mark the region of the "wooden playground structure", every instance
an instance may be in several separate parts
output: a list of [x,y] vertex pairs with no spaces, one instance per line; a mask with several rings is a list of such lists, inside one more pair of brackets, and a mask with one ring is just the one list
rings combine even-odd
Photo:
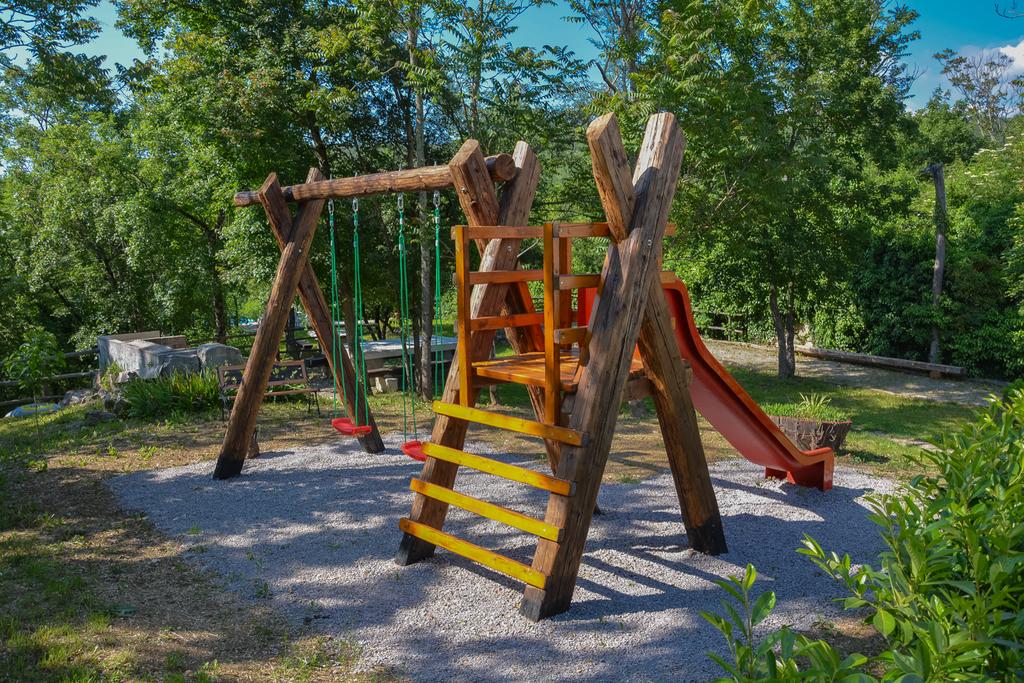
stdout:
[[[651,116],[634,169],[630,165],[614,114],[599,117],[587,129],[593,173],[605,216],[605,222],[527,224],[541,171],[537,156],[526,142],[518,142],[514,154],[485,158],[475,140],[466,141],[447,166],[327,181],[314,168],[305,184],[282,188],[273,173],[258,192],[235,195],[238,206],[262,203],[282,250],[277,276],[229,422],[215,476],[222,479],[239,474],[289,306],[298,292],[320,339],[338,345],[322,294],[305,257],[325,199],[454,187],[468,224],[454,227],[458,347],[440,400],[434,403],[435,419],[429,443],[408,442],[402,450],[425,464],[410,486],[414,494],[409,515],[400,521],[402,536],[395,562],[403,566],[431,557],[438,545],[527,584],[520,612],[535,621],[569,609],[622,400],[653,398],[690,548],[709,554],[726,552],[726,541],[698,427],[695,406],[746,458],[766,466],[765,475],[827,490],[831,485],[833,456],[829,449],[801,453],[786,439],[699,341],[685,288],[671,273],[661,273],[662,243],[686,143],[673,114]],[[443,531],[450,505],[508,525],[537,537],[536,552],[529,566]],[[552,473],[542,473],[464,451],[469,423],[541,437]],[[534,518],[454,490],[460,465],[548,492],[544,518]],[[525,385],[536,419],[528,420],[475,407],[480,388],[496,382]],[[607,253],[601,273],[572,273],[573,239],[607,238]],[[384,448],[364,399],[345,406],[358,424],[373,427],[359,441],[369,453]],[[524,238],[543,241],[543,268],[521,269],[517,258]],[[344,348],[331,370],[340,381],[359,382]],[[503,329],[515,355],[489,359],[496,331]],[[527,283],[543,282],[543,311],[535,310]],[[294,220],[286,205],[289,200],[299,203]],[[479,252],[478,268],[472,269],[473,244]]]

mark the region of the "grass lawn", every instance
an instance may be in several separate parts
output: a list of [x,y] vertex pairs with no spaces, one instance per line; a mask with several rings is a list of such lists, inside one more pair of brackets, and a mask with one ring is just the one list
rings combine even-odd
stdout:
[[[217,578],[200,572],[177,543],[160,535],[144,519],[121,512],[102,481],[113,474],[185,464],[215,458],[225,429],[217,411],[160,422],[132,420],[85,424],[86,408],[78,407],[38,419],[0,420],[0,595],[5,596],[0,619],[0,680],[83,681],[108,680],[350,680],[359,649],[346,641],[323,639],[284,621],[265,604],[249,602],[221,588]],[[963,423],[974,412],[968,408],[909,399],[860,388],[839,387],[814,380],[780,381],[770,374],[736,370],[736,377],[758,402],[789,402],[808,392],[829,395],[834,406],[851,414],[856,425],[840,462],[898,478],[917,473],[913,457],[921,441],[937,440]],[[638,418],[623,410],[605,478],[628,484],[667,471],[654,412]],[[327,442],[339,438],[329,425],[329,405],[319,420],[300,403],[268,403],[261,414],[260,443],[265,452]],[[499,447],[544,458],[542,445],[525,437],[471,428],[469,439],[486,440]],[[374,410],[383,431],[402,431],[403,415],[401,395],[373,397]],[[701,423],[708,460],[735,457],[735,452],[706,422]],[[502,407],[525,415],[529,405],[523,387],[502,386],[497,391]],[[416,403],[420,438],[428,436],[430,417],[427,401]],[[377,672],[362,679],[392,680],[394,672]]]

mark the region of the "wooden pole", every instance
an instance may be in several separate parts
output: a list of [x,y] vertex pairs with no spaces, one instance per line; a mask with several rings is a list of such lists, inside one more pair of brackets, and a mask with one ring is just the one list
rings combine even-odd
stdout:
[[[315,199],[300,204],[295,219],[287,224],[288,240],[281,254],[273,287],[246,366],[243,377],[229,420],[222,447],[213,476],[217,479],[227,479],[238,475],[241,471],[255,428],[257,416],[276,357],[279,343],[287,321],[288,313],[295,298],[300,277],[307,263],[307,256],[324,203],[323,199]],[[269,217],[277,200],[268,198],[282,193],[276,174],[271,173],[258,193]],[[307,179],[315,182],[323,177],[319,170],[314,168]]]
[[[468,140],[450,162],[460,202],[470,225],[526,225],[539,179],[540,167],[536,155],[525,142],[518,142],[514,155],[518,171],[515,178],[504,186],[500,203],[495,199],[493,184],[481,170],[484,161],[476,140]],[[460,396],[461,356],[475,359],[487,357],[495,331],[481,331],[473,334],[469,340],[460,339],[460,344],[469,342],[471,347],[466,354],[457,354],[450,369],[441,401],[452,404],[464,402]],[[475,318],[498,314],[506,299],[510,287],[500,284],[485,284],[474,287],[470,304],[471,315]],[[511,270],[517,265],[519,240],[500,239],[487,243],[482,259],[480,270]],[[432,443],[457,449],[463,446],[468,425],[466,421],[438,415],[435,420],[431,438]],[[413,521],[439,529],[443,527],[448,505],[416,493],[409,518]],[[453,487],[458,468],[456,464],[428,457],[419,478],[423,481],[447,488]],[[431,556],[434,551],[434,545],[404,533],[395,561],[401,565],[411,564]],[[475,405],[477,390],[472,386],[466,405]]]
[[[353,387],[364,378],[357,376],[347,345],[341,342],[332,324],[332,314],[312,267],[307,258],[299,279],[298,288],[300,300],[312,324],[331,373],[338,385]],[[340,392],[349,416],[358,416],[357,424],[372,426],[371,433],[358,437],[359,443],[367,453],[381,453],[385,446],[365,398],[368,394],[364,383],[360,392],[364,399],[357,405],[355,401],[355,391]],[[287,245],[287,236],[291,223],[291,213],[281,193],[271,193],[266,196],[266,210],[272,232],[282,252]],[[340,367],[335,367],[333,344],[338,344],[338,356],[341,360]]]
[[[675,334],[659,278],[651,283],[640,328],[639,348],[649,380],[690,546],[700,551],[716,555],[727,551],[720,515],[701,440],[695,411],[689,389],[688,373],[675,342]],[[607,114],[591,123],[587,132],[598,190],[612,235],[628,235],[628,218],[633,214],[635,203],[634,182],[625,150],[614,114]]]
[[[933,268],[932,295],[933,315],[937,317],[939,313],[944,276],[944,271],[946,258],[948,218],[944,169],[944,164],[938,163],[926,167],[925,172],[932,177],[935,188],[936,201],[935,206],[936,246]],[[940,330],[937,323],[933,323],[929,351],[929,363],[938,364],[940,357]],[[940,376],[932,372],[933,377]]]
[[[417,192],[450,188],[455,184],[449,166],[428,167],[372,174],[354,177],[315,181],[281,188],[286,201],[305,201],[313,199],[350,198],[386,193]],[[491,180],[507,182],[515,176],[517,169],[514,159],[507,153],[485,158],[486,173]],[[260,203],[259,192],[244,191],[235,194],[234,203],[238,208]]]
[[637,168],[636,207],[631,217],[628,237],[610,248],[603,274],[603,289],[590,323],[590,361],[582,373],[569,426],[587,437],[582,446],[563,445],[556,476],[577,484],[574,497],[550,495],[545,521],[565,529],[562,544],[540,539],[532,567],[549,577],[545,590],[527,586],[520,612],[534,621],[563,611],[569,608],[582,555],[617,419],[619,405],[630,367],[651,285],[657,282],[658,250],[652,247],[662,239],[686,144],[673,115],[664,112],[650,118]]

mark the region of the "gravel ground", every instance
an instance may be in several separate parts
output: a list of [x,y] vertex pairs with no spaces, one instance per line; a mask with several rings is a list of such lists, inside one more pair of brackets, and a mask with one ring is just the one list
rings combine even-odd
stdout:
[[[759,588],[776,590],[779,605],[770,623],[807,627],[837,614],[838,587],[795,551],[804,533],[814,535],[826,548],[849,552],[857,562],[871,559],[882,547],[877,533],[866,518],[865,493],[892,491],[894,483],[837,467],[834,489],[827,494],[762,479],[760,469],[743,460],[718,463],[711,468],[731,552],[716,558],[687,550],[671,478],[665,474],[639,483],[604,483],[599,501],[605,513],[593,522],[571,611],[534,625],[517,613],[522,585],[440,549],[434,559],[401,569],[391,561],[399,541],[398,518],[408,513],[411,497],[407,485],[419,466],[396,452],[392,441],[386,454],[368,456],[347,442],[326,447],[270,453],[247,463],[242,476],[226,483],[211,480],[212,463],[135,473],[108,480],[125,508],[143,511],[160,530],[178,539],[193,561],[220,573],[229,587],[258,600],[269,600],[300,624],[362,645],[362,667],[389,669],[419,680],[646,680],[703,681],[719,673],[705,653],[724,650],[721,637],[699,615],[699,610],[716,609],[724,593],[711,583],[754,562],[760,571]],[[535,545],[525,534],[452,508],[445,530],[528,563]],[[458,490],[541,517],[544,493],[463,468]]]
[[[932,379],[926,375],[819,359],[796,354],[797,376],[813,378],[842,385],[866,388],[924,400],[974,406],[986,406],[990,395],[1001,395],[1007,384],[999,381],[978,379]],[[773,347],[705,339],[705,343],[719,361],[730,367],[737,366],[774,374],[777,370],[777,350]]]

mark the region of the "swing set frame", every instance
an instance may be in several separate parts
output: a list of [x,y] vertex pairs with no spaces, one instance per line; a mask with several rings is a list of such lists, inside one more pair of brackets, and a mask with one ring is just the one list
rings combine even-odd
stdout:
[[[368,453],[381,453],[384,445],[366,399],[367,389],[346,347],[338,337],[329,305],[308,259],[309,251],[327,199],[351,199],[379,194],[443,190],[457,185],[449,166],[434,166],[328,180],[318,168],[311,168],[305,183],[282,187],[276,173],[270,173],[258,191],[237,192],[234,202],[237,208],[261,204],[281,252],[272,289],[246,365],[241,385],[237,393],[213,475],[215,479],[230,479],[241,473],[256,427],[265,387],[275,362],[290,308],[298,295],[316,334],[336,385],[357,387],[343,397],[345,411],[354,425],[369,427],[368,433],[358,435],[359,444]],[[487,157],[484,172],[491,182],[505,182],[515,177],[518,169],[510,154]],[[296,203],[294,213],[289,205]]]

